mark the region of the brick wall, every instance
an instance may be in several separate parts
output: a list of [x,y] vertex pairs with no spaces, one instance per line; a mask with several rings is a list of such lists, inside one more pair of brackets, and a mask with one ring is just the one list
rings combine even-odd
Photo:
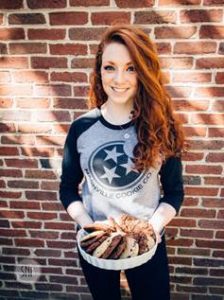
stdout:
[[[1,176],[0,183],[1,268],[0,299],[65,299],[84,300],[91,299],[74,251],[75,232],[73,223],[58,200],[58,188],[61,158],[65,136],[71,121],[86,110],[86,97],[88,89],[89,74],[92,66],[97,43],[103,30],[115,20],[120,19],[127,23],[140,24],[148,30],[150,36],[156,41],[163,69],[167,79],[167,86],[172,96],[177,113],[183,121],[190,148],[184,159],[184,171],[186,187],[186,198],[180,213],[172,222],[167,230],[172,292],[172,300],[222,300],[224,295],[223,248],[224,229],[223,178],[223,131],[224,65],[224,15],[223,0],[50,0],[0,0],[0,100],[1,114],[0,137],[1,144],[0,155]],[[22,283],[18,276],[20,263],[24,259],[30,259],[41,267],[41,275],[38,280],[28,282],[30,271]],[[122,276],[122,282],[124,299],[128,298],[127,284]]]

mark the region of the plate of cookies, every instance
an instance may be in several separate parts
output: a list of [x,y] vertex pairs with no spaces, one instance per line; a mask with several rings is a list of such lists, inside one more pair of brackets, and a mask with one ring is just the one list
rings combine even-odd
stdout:
[[148,261],[155,254],[157,247],[157,243],[156,236],[151,225],[148,221],[142,220],[130,215],[124,214],[115,220],[115,219],[111,217],[105,221],[97,221],[91,224],[88,224],[78,231],[77,236],[77,245],[82,256],[86,261],[95,266],[103,269],[114,270],[124,270],[136,267]]

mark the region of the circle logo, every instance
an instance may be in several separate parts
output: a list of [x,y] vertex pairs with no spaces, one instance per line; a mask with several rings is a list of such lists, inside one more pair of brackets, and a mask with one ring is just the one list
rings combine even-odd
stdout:
[[145,173],[141,173],[137,170],[134,167],[133,159],[126,154],[124,150],[124,142],[122,141],[113,142],[107,143],[96,149],[92,154],[89,161],[89,169],[95,180],[100,186],[112,190],[116,190],[119,186],[119,189],[126,189],[131,187],[141,180]]
[[37,282],[41,274],[41,268],[40,266],[35,260],[31,259],[22,259],[16,267],[15,272],[17,280],[22,283],[33,283]]

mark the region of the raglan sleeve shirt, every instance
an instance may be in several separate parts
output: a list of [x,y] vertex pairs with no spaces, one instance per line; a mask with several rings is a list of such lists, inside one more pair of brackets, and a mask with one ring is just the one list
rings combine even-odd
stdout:
[[60,186],[59,191],[60,195],[60,199],[65,209],[67,209],[70,204],[75,201],[82,201],[81,197],[79,193],[79,185],[83,178],[83,173],[81,169],[80,162],[80,156],[77,150],[77,140],[76,125],[74,121],[69,130],[65,143],[64,148],[64,152],[62,164],[62,172]]
[[182,158],[173,156],[168,158],[162,166],[159,173],[160,175],[160,179],[163,191],[163,197],[161,197],[160,202],[165,202],[169,204],[174,207],[177,213],[179,212],[184,196],[183,180],[182,173],[182,164],[181,159]]

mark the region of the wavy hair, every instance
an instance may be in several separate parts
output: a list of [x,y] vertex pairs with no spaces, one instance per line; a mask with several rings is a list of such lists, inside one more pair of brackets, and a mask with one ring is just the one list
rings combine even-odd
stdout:
[[95,61],[95,66],[90,79],[90,89],[88,103],[90,108],[99,107],[108,100],[102,85],[101,74],[102,56],[105,46],[113,42],[121,43],[126,46],[130,53],[138,78],[138,87],[136,96],[134,102],[134,108],[132,117],[136,128],[138,142],[134,149],[134,159],[135,167],[139,170],[147,169],[150,167],[155,167],[158,157],[166,158],[172,156],[180,156],[184,145],[184,134],[179,122],[174,115],[171,99],[163,84],[161,69],[157,53],[155,47],[149,37],[142,29],[132,25],[114,25],[108,28],[102,37],[97,49]]

